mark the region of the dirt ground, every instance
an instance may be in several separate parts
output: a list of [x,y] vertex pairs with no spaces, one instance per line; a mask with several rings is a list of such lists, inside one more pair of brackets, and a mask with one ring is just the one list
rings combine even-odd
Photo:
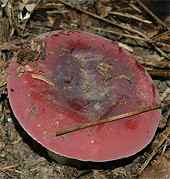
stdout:
[[[68,0],[0,0],[0,179],[113,179],[136,178],[142,179],[144,178],[155,179],[159,178],[164,179],[170,178],[170,121],[170,108],[162,108],[162,117],[156,134],[154,139],[150,145],[138,154],[128,159],[107,163],[103,168],[97,169],[78,169],[74,167],[59,164],[48,157],[46,150],[33,140],[28,135],[20,126],[12,113],[8,100],[6,85],[6,69],[13,55],[22,47],[24,42],[28,42],[31,38],[46,32],[62,29],[69,29],[73,30],[77,29],[86,31],[97,34],[118,42],[124,48],[135,55],[139,63],[141,63],[152,77],[160,95],[161,100],[170,100],[170,17],[167,13],[162,14],[160,10],[155,10],[157,6],[152,7],[150,1],[128,0]],[[166,13],[166,7],[170,9],[168,4],[162,7]]]

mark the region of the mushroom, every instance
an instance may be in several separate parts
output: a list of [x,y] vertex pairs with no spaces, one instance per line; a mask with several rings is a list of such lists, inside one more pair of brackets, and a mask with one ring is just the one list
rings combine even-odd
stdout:
[[61,129],[72,127],[92,121],[107,118],[136,110],[146,106],[156,104],[160,102],[158,94],[150,77],[141,65],[138,64],[133,56],[119,46],[118,43],[90,33],[78,31],[57,31],[44,34],[33,40],[31,48],[36,54],[32,60],[24,63],[18,63],[18,57],[14,58],[8,68],[8,72],[7,85],[10,104],[17,120],[29,135],[47,149],[57,155],[81,161],[103,162],[125,158],[135,154],[140,151],[150,143],[154,136],[160,119],[160,110],[155,110],[147,112],[131,117],[129,117],[108,123],[91,127],[60,136],[56,136],[56,132]]

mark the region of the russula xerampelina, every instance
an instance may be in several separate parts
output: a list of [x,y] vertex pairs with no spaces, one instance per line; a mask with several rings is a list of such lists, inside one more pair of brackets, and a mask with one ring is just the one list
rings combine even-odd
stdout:
[[12,61],[8,69],[7,87],[10,104],[15,115],[20,124],[30,136],[50,151],[62,156],[83,161],[101,162],[115,160],[131,156],[137,153],[150,143],[158,126],[160,118],[160,110],[154,110],[145,113],[104,124],[91,127],[57,137],[56,132],[57,130],[68,128],[91,121],[110,117],[136,110],[146,106],[152,105],[160,102],[157,92],[149,75],[144,71],[143,67],[136,62],[135,58],[119,46],[117,43],[99,36],[85,32],[73,31],[58,31],[45,34],[37,38],[34,42],[41,41],[43,45],[39,45],[31,44],[39,50],[41,55],[34,57],[38,59],[23,64],[18,62],[16,56]]

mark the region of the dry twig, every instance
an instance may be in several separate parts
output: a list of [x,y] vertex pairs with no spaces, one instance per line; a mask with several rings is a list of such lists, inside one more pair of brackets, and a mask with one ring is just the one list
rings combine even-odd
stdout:
[[129,14],[125,13],[117,12],[113,11],[115,12],[109,12],[109,14],[114,15],[115,15],[128,18],[131,19],[141,22],[148,24],[151,24],[152,22],[148,20],[143,19],[139,17]]
[[137,36],[127,34],[112,30],[109,30],[97,27],[91,27],[91,29],[96,31],[101,32],[109,33],[114,35],[118,35],[118,36],[130,38],[136,40],[147,41],[145,42],[149,41],[144,38]]
[[163,60],[159,61],[155,60],[157,59],[151,58],[153,59],[147,58],[149,59],[144,59],[141,57],[137,57],[139,63],[147,67],[155,68],[162,69],[166,69],[164,70],[169,69],[170,69],[170,62],[168,61]]
[[151,76],[158,77],[169,78],[170,76],[170,70],[154,69],[147,69],[146,67],[146,69]]
[[137,3],[148,13],[151,17],[157,21],[157,23],[161,25],[164,29],[168,30],[168,28],[166,24],[152,12],[149,8],[145,6],[141,0],[136,0]]
[[81,130],[82,129],[84,129],[98,125],[99,125],[112,122],[118,120],[128,117],[130,117],[141,114],[147,112],[159,109],[163,107],[168,105],[168,106],[170,105],[170,101],[166,101],[162,104],[157,104],[152,106],[146,107],[145,107],[136,111],[134,111],[118,115],[118,116],[111,117],[106,119],[103,119],[99,121],[93,121],[78,125],[74,127],[70,128],[63,129],[56,132],[56,136],[59,136],[70,133]]
[[59,2],[73,9],[75,9],[75,10],[90,16],[99,20],[107,23],[111,25],[113,25],[124,30],[140,35],[142,37],[147,39],[147,36],[144,34],[143,33],[131,28],[132,27],[127,27],[127,26],[115,23],[114,22],[110,20],[97,15],[93,13],[83,9],[76,7],[71,4],[66,2],[63,0],[57,0],[57,2]]
[[0,168],[0,172],[4,172],[9,170],[14,169],[18,166],[14,165],[9,165],[11,166],[1,167]]
[[32,74],[32,78],[35,79],[42,81],[48,84],[48,85],[55,86],[55,84],[46,77],[42,75],[38,74]]
[[4,82],[1,84],[0,82],[0,89],[6,87],[7,83],[8,82]]
[[111,34],[118,35],[124,37],[131,38],[131,39],[143,41],[149,44],[160,54],[167,59],[169,59],[170,57],[163,51],[155,45],[155,42],[151,42],[153,41],[151,39],[147,37],[148,38],[144,38],[137,36],[131,35],[119,32],[112,30],[102,29],[104,28],[91,27],[91,29],[101,32],[109,33]]
[[163,51],[158,47],[156,46],[155,42],[151,41],[151,39],[148,40],[148,44],[150,44],[161,56],[167,58],[165,59],[170,59],[170,57]]
[[167,139],[170,134],[170,126],[168,125],[165,130],[161,133],[159,138],[159,142],[155,148],[154,146],[154,149],[147,159],[142,165],[139,170],[138,169],[137,175],[141,175],[144,170],[148,165],[153,158],[159,151],[160,148],[164,143]]
[[66,5],[64,6],[68,6],[68,7],[73,9],[81,13],[83,13],[89,16],[99,20],[107,23],[114,26],[124,30],[125,31],[127,31],[133,33],[138,34],[140,37],[131,35],[122,33],[119,33],[115,31],[110,31],[110,33],[117,35],[121,35],[121,36],[130,38],[138,40],[141,40],[146,42],[150,45],[155,48],[156,51],[164,57],[168,59],[169,59],[169,56],[159,48],[156,46],[154,42],[143,33],[137,30],[130,27],[127,27],[127,26],[116,23],[108,19],[102,17],[98,15],[88,11],[75,6],[69,3],[64,0],[56,0],[52,3],[57,2],[61,2],[59,3]]

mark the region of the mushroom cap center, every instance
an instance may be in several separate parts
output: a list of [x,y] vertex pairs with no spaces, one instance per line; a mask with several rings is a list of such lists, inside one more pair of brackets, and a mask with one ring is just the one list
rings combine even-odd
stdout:
[[132,90],[134,85],[131,81],[130,69],[122,65],[122,69],[117,66],[121,66],[116,61],[109,57],[105,57],[101,54],[90,49],[75,49],[62,54],[58,60],[58,63],[56,67],[56,76],[55,81],[56,85],[60,92],[60,96],[62,97],[62,101],[68,105],[71,109],[77,112],[91,120],[98,120],[109,115],[115,106],[129,98],[128,95],[127,90]]

